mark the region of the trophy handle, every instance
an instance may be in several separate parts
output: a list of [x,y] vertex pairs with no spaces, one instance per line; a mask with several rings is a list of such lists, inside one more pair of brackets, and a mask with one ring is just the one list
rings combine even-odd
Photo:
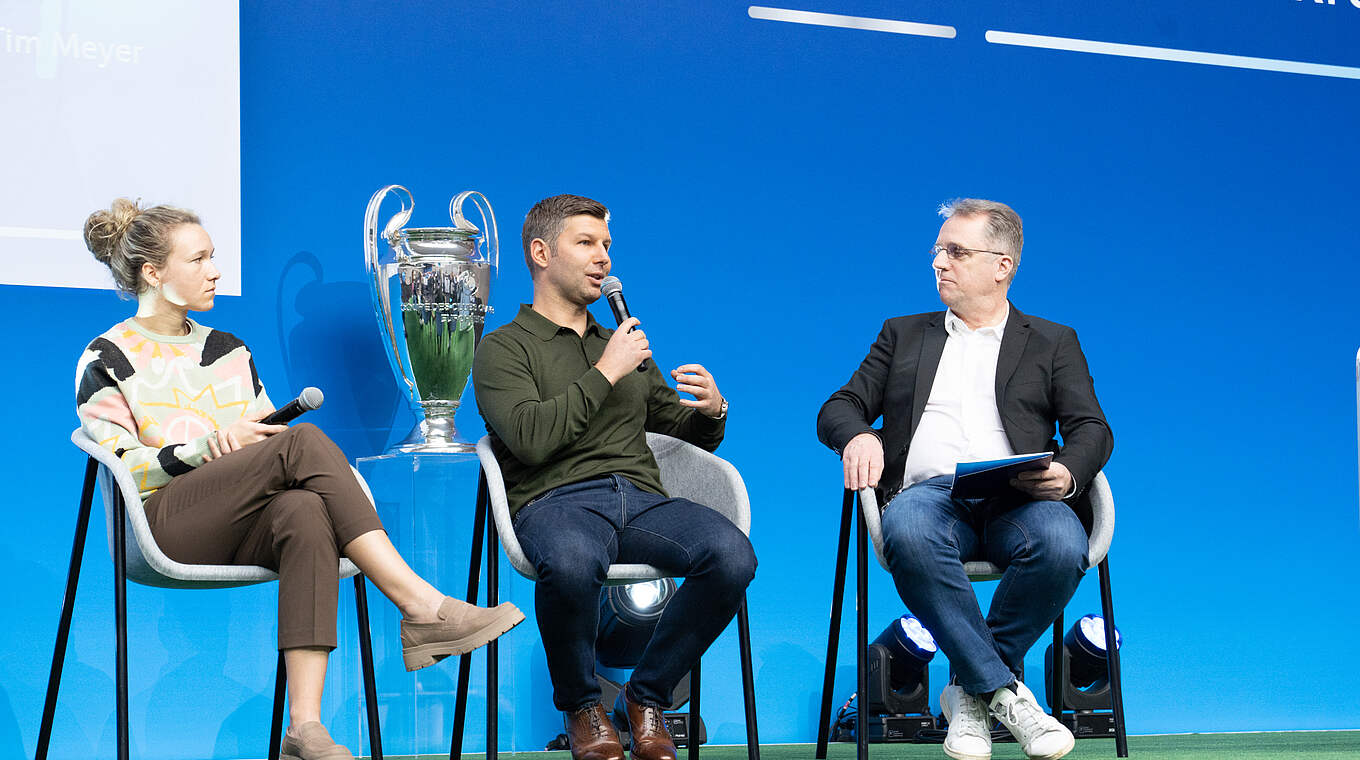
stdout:
[[[385,348],[391,362],[397,373],[408,386],[412,398],[416,392],[414,382],[407,376],[396,339],[390,308],[389,279],[384,272],[379,251],[380,242],[389,243],[393,235],[409,220],[414,208],[414,201],[409,191],[401,185],[389,185],[380,189],[371,198],[366,209],[364,235],[366,264],[371,278],[371,293]],[[380,235],[377,227],[378,215],[382,202],[390,191],[403,195],[401,210],[392,217],[384,227]]]
[[[481,192],[468,190],[461,192],[451,200],[449,208],[450,217],[456,228],[476,233],[484,231],[483,241],[487,258],[494,273],[498,273],[498,259],[499,251],[497,227],[494,214],[487,198]],[[484,225],[481,231],[463,216],[463,205],[469,198],[477,209]]]

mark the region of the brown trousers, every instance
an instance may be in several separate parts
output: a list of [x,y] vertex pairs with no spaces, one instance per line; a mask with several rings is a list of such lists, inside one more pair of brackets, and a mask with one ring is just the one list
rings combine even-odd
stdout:
[[232,564],[264,566],[279,573],[278,614],[278,648],[335,647],[339,557],[343,546],[363,534],[383,526],[353,475],[342,451],[323,433],[311,423],[300,423],[283,432],[213,460],[173,479],[144,502],[153,537],[168,557],[185,564]]

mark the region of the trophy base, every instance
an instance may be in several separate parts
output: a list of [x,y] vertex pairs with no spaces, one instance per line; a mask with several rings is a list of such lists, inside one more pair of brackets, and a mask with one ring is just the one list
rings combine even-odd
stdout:
[[454,427],[452,418],[427,418],[418,422],[409,434],[401,441],[389,448],[385,453],[390,454],[402,453],[413,454],[438,453],[472,453],[477,450],[474,443],[462,439]]

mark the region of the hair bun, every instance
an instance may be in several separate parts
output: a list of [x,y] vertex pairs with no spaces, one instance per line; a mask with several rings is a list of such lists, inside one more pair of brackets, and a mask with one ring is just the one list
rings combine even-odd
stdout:
[[114,201],[109,210],[96,211],[87,218],[84,228],[84,237],[87,247],[99,262],[108,265],[131,225],[142,212],[135,201],[125,198],[119,198]]

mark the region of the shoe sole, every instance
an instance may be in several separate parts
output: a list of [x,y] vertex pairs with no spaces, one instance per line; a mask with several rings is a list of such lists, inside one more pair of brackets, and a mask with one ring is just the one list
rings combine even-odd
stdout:
[[983,754],[966,753],[953,750],[948,747],[944,747],[944,753],[955,760],[990,760],[992,756],[990,752]]
[[1044,755],[1039,755],[1027,756],[1032,760],[1058,760],[1072,751],[1075,746],[1075,737],[1070,737],[1065,747],[1057,752]]
[[430,666],[447,657],[465,654],[485,645],[511,630],[526,618],[518,608],[513,608],[485,625],[481,628],[461,638],[449,641],[435,642],[403,648],[403,658],[406,671],[411,672]]

